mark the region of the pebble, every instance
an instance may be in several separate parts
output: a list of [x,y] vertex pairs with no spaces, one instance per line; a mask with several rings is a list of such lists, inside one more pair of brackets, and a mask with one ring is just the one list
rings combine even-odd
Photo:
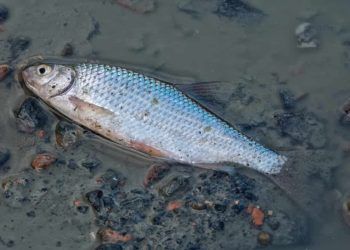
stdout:
[[9,11],[7,7],[5,5],[1,4],[0,5],[0,24],[4,22],[8,19],[9,15]]
[[100,212],[102,209],[103,203],[102,199],[103,195],[103,192],[100,190],[96,190],[86,193],[85,197],[86,197],[88,201],[94,209],[98,212]]
[[80,131],[78,130],[77,126],[71,124],[63,121],[60,121],[56,126],[55,133],[56,139],[56,143],[60,146],[65,149],[72,147],[76,145],[80,135]]
[[43,128],[46,124],[48,120],[48,115],[47,115],[45,110],[41,107],[37,100],[33,98],[27,98],[22,104],[16,116],[16,121],[19,131],[29,133],[33,133],[35,130],[39,128]]
[[165,175],[169,170],[170,169],[168,165],[160,164],[153,164],[148,170],[143,182],[144,186],[146,187],[158,181],[165,176]]
[[163,196],[170,197],[174,195],[179,192],[184,191],[189,187],[190,183],[190,177],[178,175],[174,177],[169,181],[162,187],[161,187],[159,191]]
[[177,210],[183,206],[182,202],[177,200],[173,201],[170,201],[167,205],[166,210],[168,211],[172,211]]
[[255,19],[263,17],[264,15],[262,11],[252,6],[246,2],[241,0],[218,0],[217,10],[214,12],[220,16],[223,16],[231,18],[246,18]]
[[265,217],[264,213],[259,207],[255,207],[251,205],[247,207],[247,212],[251,214],[252,223],[256,226],[262,226],[264,223],[264,217]]
[[101,165],[101,161],[95,157],[89,156],[87,156],[87,157],[83,159],[80,163],[81,166],[87,169],[91,172],[95,170]]
[[123,247],[121,245],[117,244],[103,244],[99,246],[94,250],[123,250]]
[[342,210],[342,214],[345,222],[349,227],[350,225],[350,199],[346,199],[343,203]]
[[263,246],[268,246],[271,242],[271,240],[272,236],[267,232],[260,232],[258,235],[258,243]]
[[123,234],[109,228],[102,228],[97,233],[103,243],[112,243],[127,242],[131,240],[132,240],[132,236],[129,234]]
[[226,205],[222,204],[214,204],[214,209],[217,211],[222,213],[226,211]]
[[10,69],[9,65],[5,64],[1,64],[3,65],[0,65],[0,81],[4,80],[8,75],[10,71]]
[[52,164],[57,160],[57,157],[51,153],[43,153],[36,155],[36,156],[33,160],[31,164],[32,168],[37,170],[44,169],[48,167]]
[[341,112],[339,120],[340,124],[343,125],[347,126],[350,125],[350,99],[348,99],[341,107]]
[[6,148],[2,146],[0,146],[0,167],[4,165],[10,158],[10,151]]
[[318,33],[314,26],[310,23],[309,22],[306,22],[299,24],[295,30],[295,35],[297,39],[297,47],[300,48],[315,48],[319,47],[319,44]]
[[191,202],[190,205],[192,209],[197,210],[203,210],[207,208],[207,205],[205,203],[195,202]]

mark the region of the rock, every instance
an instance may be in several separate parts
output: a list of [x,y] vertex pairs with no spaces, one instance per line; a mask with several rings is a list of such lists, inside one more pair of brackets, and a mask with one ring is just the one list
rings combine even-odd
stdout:
[[252,6],[246,2],[245,1],[237,0],[218,0],[217,10],[215,12],[217,15],[232,18],[237,18],[245,20],[246,19],[261,19],[264,15],[262,11]]
[[214,204],[214,208],[217,212],[221,212],[222,213],[226,211],[226,205],[222,204]]
[[83,206],[77,206],[77,211],[83,214],[86,214],[88,212],[89,208],[90,207],[86,206],[82,205]]
[[36,129],[43,128],[46,124],[48,120],[48,116],[45,111],[41,106],[36,99],[32,98],[27,98],[22,104],[16,116],[16,121],[18,129],[22,132],[31,133],[33,133]]
[[4,22],[8,19],[9,15],[9,11],[7,7],[5,5],[1,4],[0,5],[0,24]]
[[251,214],[252,223],[256,226],[259,227],[263,225],[264,224],[264,220],[265,216],[264,213],[259,207],[250,206],[247,208],[247,212]]
[[94,250],[123,250],[123,247],[121,245],[117,244],[103,244],[99,246]]
[[27,37],[20,36],[18,37],[14,37],[16,38],[10,37],[8,40],[9,45],[10,43],[10,49],[12,57],[15,59],[25,50],[29,47],[31,43],[31,39]]
[[258,235],[258,243],[263,246],[267,246],[270,245],[272,238],[272,236],[267,232],[260,232]]
[[116,0],[116,3],[134,12],[142,14],[153,12],[155,10],[156,6],[155,0]]
[[31,164],[32,168],[38,170],[44,169],[48,167],[52,164],[57,160],[57,157],[51,153],[43,153],[36,155],[36,156],[33,160]]
[[72,124],[62,121],[60,121],[56,126],[55,132],[56,140],[57,144],[62,147],[66,149],[77,145],[77,142],[79,138],[81,130],[80,132],[78,128],[78,127]]
[[158,181],[165,176],[165,175],[169,170],[170,169],[168,165],[162,164],[154,164],[152,165],[151,165],[144,179],[143,183],[145,187],[146,187],[153,184],[153,183]]
[[177,200],[173,201],[171,201],[167,204],[166,211],[172,211],[177,210],[183,206],[182,202]]
[[342,208],[342,214],[345,222],[350,228],[350,199],[346,199],[343,203]]
[[192,209],[197,210],[203,210],[207,208],[207,205],[205,203],[195,202],[191,202],[190,205]]
[[178,193],[180,193],[187,190],[189,188],[190,184],[190,177],[188,176],[177,175],[171,179],[164,185],[161,187],[159,191],[160,193],[161,194],[166,197],[171,197]]
[[123,175],[116,171],[112,169],[107,169],[107,170],[103,175],[98,178],[98,182],[101,183],[103,188],[109,187],[109,189],[113,190],[117,190],[124,186],[126,181],[126,179]]
[[85,168],[89,170],[91,172],[95,171],[101,164],[101,161],[95,157],[93,156],[87,155],[84,159],[80,161],[80,165]]
[[0,146],[0,167],[4,165],[10,158],[10,151],[6,148],[5,148],[2,146]]
[[305,22],[298,25],[295,31],[295,35],[297,39],[297,47],[300,48],[315,48],[319,47],[319,42],[318,33],[314,26],[311,23]]
[[123,234],[113,230],[109,228],[102,228],[97,233],[103,243],[112,243],[127,242],[131,240],[132,240],[132,236],[129,234]]
[[0,81],[4,80],[8,75],[10,71],[10,69],[9,65],[5,64],[1,64],[3,65],[0,65]]
[[339,121],[341,125],[349,126],[350,124],[350,99],[349,99],[341,106],[340,111],[340,116]]
[[88,201],[94,209],[98,212],[100,212],[102,210],[103,204],[102,198],[103,196],[103,192],[100,190],[96,190],[86,193],[85,197],[86,197]]
[[33,217],[32,218],[36,217],[35,211],[30,211],[25,214],[29,217]]
[[61,52],[61,56],[65,57],[69,57],[73,55],[74,53],[74,48],[72,44],[70,43],[66,43],[63,48]]

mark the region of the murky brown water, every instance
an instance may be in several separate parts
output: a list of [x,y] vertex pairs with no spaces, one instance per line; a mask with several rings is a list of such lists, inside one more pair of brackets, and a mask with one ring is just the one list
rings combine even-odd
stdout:
[[[290,246],[268,246],[274,249],[348,249],[350,241],[350,231],[341,214],[342,203],[350,193],[350,160],[343,151],[350,145],[350,126],[339,125],[340,108],[350,95],[350,18],[349,14],[350,2],[346,0],[329,1],[323,0],[295,1],[289,0],[247,1],[264,13],[263,17],[233,18],[220,17],[212,12],[212,4],[216,0],[196,1],[155,1],[155,8],[144,14],[122,7],[116,1],[98,0],[75,1],[61,0],[39,1],[2,0],[0,2],[9,8],[10,18],[0,26],[4,29],[0,34],[0,61],[14,65],[20,60],[32,55],[60,55],[65,43],[71,43],[74,48],[73,57],[121,62],[147,69],[153,73],[174,75],[173,79],[188,78],[197,81],[209,81],[218,80],[227,82],[212,96],[225,104],[215,112],[222,114],[226,120],[238,126],[255,139],[289,156],[292,162],[282,177],[274,179],[286,192],[269,200],[277,202],[273,207],[284,207],[285,197],[290,197],[298,203],[309,216],[310,233],[303,242],[298,242]],[[98,244],[94,236],[99,227],[91,210],[86,214],[79,214],[72,203],[97,186],[96,177],[108,168],[119,170],[127,179],[126,188],[140,187],[149,165],[149,160],[117,149],[111,144],[95,136],[84,135],[79,147],[67,150],[57,147],[53,132],[59,119],[53,115],[45,130],[49,139],[40,139],[37,135],[19,132],[14,112],[28,95],[11,76],[0,83],[0,143],[10,151],[11,159],[1,167],[0,177],[3,184],[9,178],[32,178],[36,180],[30,194],[31,200],[29,204],[0,197],[0,249],[56,249],[94,249]],[[294,33],[296,26],[306,21],[310,22],[316,28],[320,44],[317,49],[298,49]],[[35,154],[42,151],[51,151],[57,153],[62,161],[46,171],[36,172],[29,166]],[[71,158],[77,161],[90,157],[99,159],[102,166],[95,173],[83,169],[73,170],[64,166]],[[279,94],[280,89],[287,89],[300,99],[294,108],[284,111]],[[196,12],[192,15],[178,9],[180,3],[192,3]],[[279,124],[275,114],[296,113],[295,119],[287,119],[282,115],[284,125]],[[221,237],[222,249],[229,249],[225,241],[229,242],[229,238]],[[234,223],[231,227],[225,226],[225,232],[238,230]],[[276,194],[267,188],[264,192],[266,197]],[[41,191],[44,186],[49,188],[49,192]],[[266,186],[271,185],[266,179]],[[242,235],[241,242],[246,240]]]

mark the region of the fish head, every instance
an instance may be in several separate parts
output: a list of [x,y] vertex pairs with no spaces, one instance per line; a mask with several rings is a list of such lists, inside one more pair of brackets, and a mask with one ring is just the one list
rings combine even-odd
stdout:
[[67,94],[74,84],[75,80],[76,73],[73,67],[68,65],[50,64],[40,64],[26,67],[22,72],[22,77],[25,84],[27,88],[42,99],[47,100],[59,96]]

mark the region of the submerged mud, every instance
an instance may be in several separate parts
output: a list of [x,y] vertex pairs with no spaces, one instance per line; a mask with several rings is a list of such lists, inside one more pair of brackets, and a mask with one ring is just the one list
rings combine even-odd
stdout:
[[[349,176],[349,123],[347,103],[349,96],[349,36],[348,1],[307,1],[302,4],[292,1],[261,3],[257,1],[225,0],[147,1],[86,1],[82,2],[60,1],[15,1],[0,2],[0,59],[7,69],[0,82],[0,180],[1,186],[0,209],[0,248],[9,249],[239,249],[326,249],[333,248],[342,249],[349,244],[348,230]],[[153,160],[120,148],[60,116],[28,92],[16,79],[15,69],[21,59],[37,54],[106,60],[145,69],[156,76],[166,74],[176,83],[185,79],[196,87],[184,87],[184,91],[255,140],[289,157],[289,162],[278,176],[265,176],[240,167],[233,175],[203,169],[179,166],[154,165]],[[210,81],[214,84],[197,84]]]

